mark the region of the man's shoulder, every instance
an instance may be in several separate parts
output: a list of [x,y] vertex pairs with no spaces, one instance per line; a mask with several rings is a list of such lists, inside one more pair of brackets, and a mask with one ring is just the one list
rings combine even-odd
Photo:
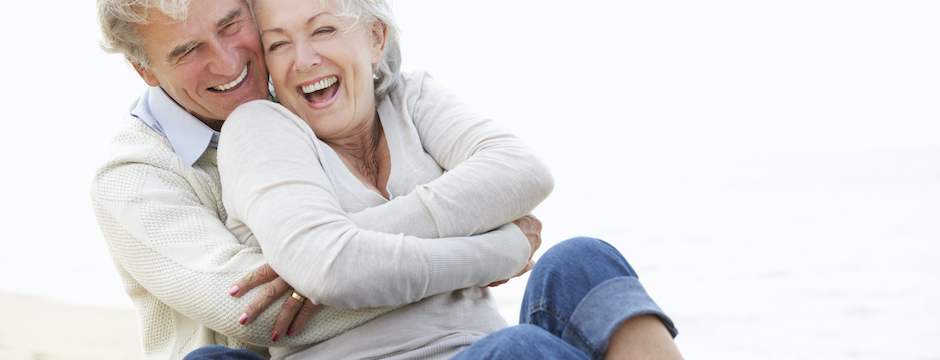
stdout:
[[138,119],[128,113],[121,119],[119,127],[108,146],[108,157],[107,162],[122,161],[144,161],[149,158],[158,157],[162,154],[166,156],[175,156],[171,144],[167,138],[161,135]]
[[159,168],[179,173],[183,161],[175,154],[169,141],[164,137],[135,117],[127,113],[121,121],[118,129],[108,145],[104,160],[97,170],[93,182],[93,188],[99,186],[104,178],[116,178],[128,181],[132,179],[139,181],[150,171],[146,169]]

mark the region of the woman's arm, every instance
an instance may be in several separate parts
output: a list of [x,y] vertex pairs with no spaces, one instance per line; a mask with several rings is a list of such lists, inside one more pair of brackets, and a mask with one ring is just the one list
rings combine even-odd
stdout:
[[254,233],[274,270],[296,289],[317,303],[342,308],[374,307],[414,302],[430,295],[475,285],[483,285],[512,276],[525,266],[531,251],[528,242],[517,226],[508,225],[481,236],[428,239],[377,232],[358,227],[338,203],[331,180],[320,161],[318,144],[308,126],[285,108],[269,102],[256,101],[238,108],[227,121],[219,147],[219,168],[222,178],[224,199],[233,233]]
[[[423,147],[447,172],[439,178],[418,187],[410,194],[396,198],[388,203],[365,210],[351,216],[357,224],[386,224],[396,227],[372,228],[382,232],[426,235],[425,229],[437,229],[430,237],[468,236],[485,232],[515,220],[529,213],[550,194],[554,185],[554,180],[547,166],[519,139],[498,126],[494,121],[478,115],[424,72],[405,74],[387,99],[391,106],[382,109],[394,109],[401,118],[412,120]],[[396,222],[383,222],[388,216],[395,216]]]

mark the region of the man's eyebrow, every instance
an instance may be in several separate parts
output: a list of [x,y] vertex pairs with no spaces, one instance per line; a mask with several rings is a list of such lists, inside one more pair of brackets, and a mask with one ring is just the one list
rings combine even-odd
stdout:
[[[183,55],[188,51],[195,46],[195,42],[189,42],[189,43],[175,47],[166,57],[167,61],[171,63],[176,61],[176,59]],[[217,22],[217,27],[222,27],[230,23],[235,19],[241,16],[242,12],[241,8],[231,10],[225,17],[224,17]]]
[[235,9],[230,12],[224,17],[217,22],[217,27],[222,27],[233,21],[235,19],[240,16],[242,12],[242,8],[237,8],[239,9]]
[[171,52],[167,55],[166,60],[168,63],[172,63],[181,56],[183,55],[195,46],[195,42],[189,42],[189,43],[175,47]]

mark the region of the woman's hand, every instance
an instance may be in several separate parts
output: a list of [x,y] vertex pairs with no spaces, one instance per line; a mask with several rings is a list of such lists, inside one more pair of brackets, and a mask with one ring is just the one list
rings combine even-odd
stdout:
[[[541,242],[540,234],[542,229],[542,223],[534,215],[529,214],[512,222],[516,225],[524,232],[530,244],[531,250],[529,260],[526,266],[517,274],[512,278],[521,276],[531,270],[535,263],[532,258],[533,256],[540,246]],[[487,285],[489,287],[493,287],[501,285],[509,281],[509,279],[503,279],[505,280],[496,281]]]
[[[240,324],[245,325],[253,321],[275,300],[292,290],[289,284],[276,274],[269,265],[265,264],[240,278],[229,291],[230,296],[241,297],[250,290],[264,283],[264,286],[237,320]],[[320,306],[312,303],[299,294],[293,293],[284,303],[275,323],[271,338],[274,343],[283,336],[289,336],[300,331]]]

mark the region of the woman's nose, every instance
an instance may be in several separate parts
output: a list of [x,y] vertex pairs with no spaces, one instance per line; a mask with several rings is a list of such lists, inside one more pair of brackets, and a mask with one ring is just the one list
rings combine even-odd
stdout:
[[313,45],[302,43],[295,46],[295,57],[294,66],[297,71],[304,72],[308,71],[315,67],[321,63],[321,58]]

